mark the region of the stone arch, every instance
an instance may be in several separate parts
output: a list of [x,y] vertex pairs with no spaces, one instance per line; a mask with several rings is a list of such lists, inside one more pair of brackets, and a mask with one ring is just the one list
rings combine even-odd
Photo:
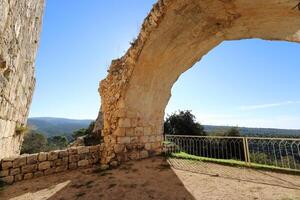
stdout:
[[178,0],[159,0],[154,6],[150,13],[143,23],[141,31],[138,37],[127,52],[122,58],[112,61],[107,78],[101,81],[99,90],[101,95],[104,125],[102,132],[105,144],[105,155],[102,162],[107,163],[114,161],[121,162],[130,159],[137,159],[160,153],[163,139],[163,123],[164,111],[171,95],[171,88],[181,74],[191,67],[212,49],[223,41],[256,38],[268,40],[279,40],[295,42],[300,42],[300,11],[294,8],[299,2],[295,0],[269,0],[265,1],[257,0],[248,1],[240,0],[188,0],[184,1]]

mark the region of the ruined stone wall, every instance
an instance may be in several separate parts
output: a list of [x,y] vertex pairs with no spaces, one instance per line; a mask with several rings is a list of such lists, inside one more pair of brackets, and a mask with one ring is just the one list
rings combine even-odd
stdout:
[[220,1],[208,0],[159,0],[146,18],[142,26],[140,34],[123,57],[112,61],[108,76],[100,84],[99,90],[101,95],[101,108],[103,115],[104,126],[101,131],[105,144],[103,163],[118,162],[146,157],[160,153],[162,148],[164,110],[171,96],[171,88],[181,74],[190,68],[212,49],[225,40],[237,40],[249,38],[259,38],[269,40],[279,40],[300,42],[300,12],[294,8],[298,1],[272,0],[265,1],[257,0],[248,1],[242,0],[224,0]]
[[135,159],[145,158],[151,155],[159,154],[161,151],[161,144],[163,139],[161,126],[158,127],[152,126],[138,117],[134,111],[130,111],[125,105],[124,100],[125,92],[134,68],[145,43],[151,32],[157,28],[159,23],[163,18],[167,8],[171,1],[165,0],[159,0],[153,7],[149,14],[144,21],[141,32],[136,40],[132,42],[132,46],[122,58],[113,60],[107,78],[101,81],[99,89],[101,96],[103,119],[103,125],[102,130],[98,129],[97,131],[102,134],[105,145],[104,155],[102,159],[102,163],[109,163],[115,161],[120,162]]
[[1,0],[0,3],[0,159],[12,155],[19,154],[20,150],[20,145],[23,139],[23,126],[25,126],[35,84],[34,71],[35,58],[39,41],[43,10],[44,8],[44,0]]
[[[20,181],[42,176],[80,168],[89,168],[95,166],[99,164],[99,160],[102,155],[103,145],[85,147],[87,146],[74,147],[64,150],[60,150],[49,152],[42,152],[35,154],[26,155],[26,154],[20,156],[14,157],[5,158],[0,161],[0,180],[8,184]],[[109,166],[102,165],[100,169],[107,169]]]

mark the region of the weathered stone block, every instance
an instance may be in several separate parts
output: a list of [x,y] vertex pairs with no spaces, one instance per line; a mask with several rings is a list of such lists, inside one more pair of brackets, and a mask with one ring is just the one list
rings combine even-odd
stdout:
[[36,164],[38,161],[38,154],[34,154],[27,156],[27,164]]
[[38,161],[42,162],[47,160],[48,154],[45,152],[40,152],[38,155]]
[[28,173],[35,172],[37,169],[37,164],[32,164],[34,165],[28,165],[22,166],[21,171],[23,174]]
[[121,127],[117,128],[117,130],[113,133],[117,136],[125,136],[126,134],[126,128],[119,128]]
[[131,127],[134,127],[132,128],[137,127],[138,123],[137,124],[137,119],[136,118],[132,118],[131,121]]
[[34,177],[39,177],[44,176],[44,172],[42,171],[36,171],[38,172],[34,172]]
[[2,162],[1,166],[2,164],[2,168],[3,170],[11,168],[13,166],[13,162],[12,161],[8,161],[6,162]]
[[151,150],[151,143],[146,143],[145,146],[146,151],[147,150]]
[[0,170],[0,178],[3,177],[9,176],[9,170]]
[[74,169],[78,168],[77,162],[71,162],[73,163],[69,163],[69,169],[73,170]]
[[67,157],[69,155],[68,150],[61,150],[59,153],[59,158]]
[[10,173],[8,173],[12,176],[19,174],[20,174],[21,171],[20,168],[12,168],[14,169],[10,169]]
[[57,159],[53,161],[53,166],[58,166],[62,165],[62,159]]
[[82,160],[86,160],[91,158],[91,154],[90,153],[87,153],[83,154],[79,154],[79,155],[80,158],[78,159]]
[[38,170],[40,171],[48,169],[51,167],[51,163],[49,161],[45,161],[39,164],[38,165]]
[[135,134],[136,136],[140,136],[144,135],[144,128],[142,127],[136,127],[135,130]]
[[149,142],[149,136],[141,136],[140,138],[140,142],[146,143]]
[[148,136],[151,135],[152,135],[152,128],[148,126],[149,127],[144,127],[144,135]]
[[129,157],[131,160],[135,160],[139,159],[139,154],[138,153],[134,151],[135,152],[131,152],[129,155]]
[[124,128],[132,127],[131,126],[131,120],[128,118],[120,118],[119,121],[118,125],[119,123],[119,127]]
[[26,173],[28,174],[24,174],[24,180],[32,179],[33,177],[33,173]]
[[6,176],[8,177],[4,177],[0,179],[2,181],[7,184],[12,184],[14,181],[14,176]]
[[89,165],[89,161],[87,160],[80,160],[78,163],[79,168],[80,167],[84,167]]
[[70,148],[68,150],[68,154],[70,155],[77,154],[77,148],[75,147]]
[[126,128],[125,132],[126,130],[125,136],[135,136],[135,129],[133,128]]
[[99,150],[99,146],[90,146],[89,148],[89,152],[92,153],[98,152]]
[[130,143],[138,143],[139,142],[138,137],[131,137],[130,139]]
[[65,157],[61,158],[62,160],[62,165],[68,164],[69,160],[69,157]]
[[14,176],[15,183],[16,182],[23,180],[23,174],[18,174]]
[[114,146],[114,152],[116,153],[120,153],[124,151],[125,147],[126,146],[122,144],[118,144]]
[[80,156],[77,154],[73,155],[70,155],[69,158],[69,162],[71,163],[80,161],[79,160]]
[[78,154],[82,154],[89,153],[89,147],[81,146],[82,147],[78,147],[77,152],[78,150]]
[[26,159],[28,159],[24,156],[16,158],[13,162],[13,168],[16,168],[26,165],[26,161],[27,163]]
[[58,151],[52,151],[48,153],[48,160],[51,161],[58,159]]
[[131,140],[130,137],[118,137],[117,139],[118,143],[122,144],[126,144],[130,143]]

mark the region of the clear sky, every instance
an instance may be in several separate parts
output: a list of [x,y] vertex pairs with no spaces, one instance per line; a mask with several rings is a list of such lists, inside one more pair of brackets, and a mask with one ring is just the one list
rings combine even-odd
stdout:
[[[128,48],[131,40],[137,36],[142,22],[156,0],[112,0],[108,1],[90,0],[83,1],[75,0],[48,0],[46,6],[41,41],[36,64],[36,73],[37,83],[30,114],[31,118],[44,116],[72,118],[79,119],[96,119],[100,104],[100,99],[97,90],[100,79],[105,78],[107,69],[112,59],[122,56]],[[225,42],[214,49],[192,68],[182,75],[172,89],[172,97],[165,112],[171,113],[179,109],[186,109],[191,110],[202,124],[231,125],[258,127],[293,128],[300,128],[300,75],[300,44],[284,42],[274,42],[259,40],[242,40]]]

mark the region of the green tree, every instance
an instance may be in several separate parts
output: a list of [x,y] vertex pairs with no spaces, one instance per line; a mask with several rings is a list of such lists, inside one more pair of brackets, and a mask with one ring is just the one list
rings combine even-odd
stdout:
[[225,136],[229,136],[236,137],[241,136],[240,132],[238,128],[239,127],[232,127],[225,132]]
[[94,133],[95,121],[91,122],[88,128],[84,128],[77,130],[73,132],[72,136],[74,139],[75,140],[79,137],[85,136],[84,138],[84,142],[87,146],[99,144],[101,141],[101,136],[96,133]]
[[39,152],[44,151],[47,149],[47,141],[46,137],[42,134],[34,130],[31,130],[25,135],[24,140],[22,144],[21,151],[22,155],[24,153],[28,153],[30,154]]
[[68,141],[66,137],[64,136],[55,136],[48,138],[48,146],[52,149],[63,149],[67,147],[68,143]]
[[75,140],[79,137],[87,135],[88,133],[87,129],[83,128],[80,129],[75,131],[74,131],[72,135],[72,138]]
[[164,132],[165,134],[184,135],[205,135],[204,127],[201,124],[197,122],[195,116],[188,110],[184,110],[186,111],[179,111],[172,114],[167,117],[164,123]]

